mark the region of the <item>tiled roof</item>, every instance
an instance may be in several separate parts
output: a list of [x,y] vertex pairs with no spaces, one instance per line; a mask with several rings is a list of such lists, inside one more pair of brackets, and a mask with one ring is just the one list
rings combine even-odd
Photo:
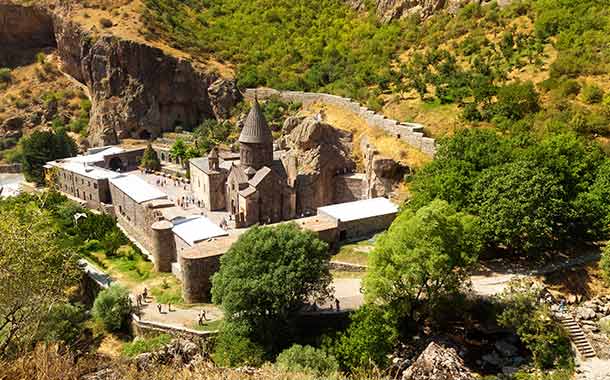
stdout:
[[258,144],[265,143],[273,143],[273,138],[269,127],[257,100],[255,100],[254,104],[247,117],[240,135],[239,140],[240,143],[254,143]]

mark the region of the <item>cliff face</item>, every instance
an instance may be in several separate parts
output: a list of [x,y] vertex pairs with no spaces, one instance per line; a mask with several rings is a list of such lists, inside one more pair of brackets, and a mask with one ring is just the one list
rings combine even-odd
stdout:
[[218,77],[194,66],[190,61],[167,55],[162,50],[143,44],[107,35],[96,37],[79,25],[58,12],[50,15],[41,9],[28,7],[8,6],[0,9],[0,20],[12,19],[5,23],[10,28],[15,13],[23,16],[19,19],[24,25],[19,33],[0,32],[0,41],[6,40],[18,44],[29,43],[40,45],[35,41],[48,42],[56,46],[62,62],[62,70],[88,87],[92,105],[89,133],[90,144],[98,146],[117,143],[120,138],[149,138],[159,136],[161,132],[173,130],[178,125],[185,127],[195,126],[207,118],[216,117],[207,89]]
[[[453,12],[465,4],[475,1],[481,2],[481,0],[375,0],[375,9],[378,16],[383,22],[387,22],[413,14],[417,14],[424,18],[428,17],[439,10],[446,8]],[[349,5],[355,9],[362,10],[366,9],[366,0],[346,0]]]
[[53,24],[50,16],[40,9],[34,8],[17,6],[7,3],[0,3],[0,67],[11,66],[20,64],[23,57],[21,53],[28,49],[40,49],[48,47],[55,47],[55,42]]

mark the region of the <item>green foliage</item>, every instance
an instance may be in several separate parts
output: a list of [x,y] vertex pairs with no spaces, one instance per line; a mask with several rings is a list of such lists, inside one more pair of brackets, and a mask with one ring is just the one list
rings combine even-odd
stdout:
[[441,140],[436,159],[415,176],[411,185],[414,196],[410,204],[412,209],[416,209],[437,198],[445,200],[457,208],[479,217],[482,236],[489,247],[507,249],[522,253],[539,253],[544,249],[565,247],[575,242],[602,239],[606,236],[610,210],[606,204],[610,200],[606,186],[610,183],[600,166],[606,166],[603,154],[598,146],[571,132],[551,133],[539,140],[530,133],[520,131],[529,125],[521,121],[516,123],[508,122],[515,135],[504,137],[492,131],[473,130],[459,131],[453,138]]
[[73,139],[68,136],[64,130],[56,132],[35,130],[30,136],[22,138],[20,143],[22,148],[23,171],[26,179],[39,184],[44,184],[44,179],[43,166],[49,161],[74,156],[78,150],[76,144]]
[[329,270],[329,257],[327,244],[321,241],[310,232],[300,230],[296,224],[283,224],[275,227],[253,227],[241,236],[221,259],[221,268],[213,277],[212,295],[214,303],[221,304],[226,319],[248,326],[249,338],[254,342],[261,345],[269,352],[275,352],[291,338],[290,333],[291,322],[300,308],[306,303],[323,299],[328,297],[331,278]]
[[9,83],[12,81],[12,77],[11,70],[8,68],[0,68],[0,82],[5,83]]
[[573,364],[570,341],[565,331],[553,318],[548,305],[539,302],[540,288],[530,281],[517,281],[509,284],[508,288],[501,294],[500,299],[505,307],[498,317],[498,323],[504,327],[515,329],[520,339],[532,354],[533,363],[539,369],[562,368],[571,368]]
[[245,366],[243,365],[258,366],[262,364],[264,360],[265,352],[263,348],[248,338],[251,335],[250,328],[244,324],[239,322],[224,322],[215,341],[214,352],[211,356],[217,365],[228,367]]
[[131,304],[128,290],[118,285],[113,285],[107,289],[101,291],[95,299],[92,310],[92,315],[96,321],[102,324],[105,329],[110,332],[119,331],[126,328],[129,315],[131,311]]
[[328,355],[324,350],[319,349],[309,346],[303,346],[295,344],[278,355],[276,362],[276,366],[285,371],[305,373],[310,373],[316,376],[323,377],[328,376],[338,371],[339,367],[337,360],[332,355]]
[[610,284],[610,246],[606,246],[602,251],[601,259],[600,259],[599,264],[600,270],[601,268],[602,275],[606,283]]
[[161,334],[156,336],[148,338],[144,338],[138,337],[131,342],[125,344],[122,348],[121,353],[125,356],[129,358],[133,358],[143,353],[153,352],[161,348],[171,342],[172,337],[167,334]]
[[396,318],[382,307],[369,303],[357,310],[351,317],[351,324],[345,333],[340,334],[329,350],[336,356],[342,368],[347,370],[364,369],[369,369],[376,366],[382,368],[388,365],[388,356],[397,344],[399,335]]
[[585,85],[583,89],[582,94],[584,101],[589,104],[595,104],[600,103],[603,99],[604,95],[604,91],[596,85],[593,84],[589,85]]
[[383,302],[400,315],[406,315],[412,320],[419,320],[430,315],[441,299],[458,292],[466,278],[466,269],[477,260],[481,245],[476,231],[476,218],[458,212],[445,201],[436,200],[414,213],[408,209],[401,212],[386,233],[381,235],[370,255],[369,270],[365,279],[365,295],[368,302]]
[[222,61],[228,60],[238,65],[238,82],[241,87],[267,86],[280,89],[303,90],[320,90],[354,97],[367,92],[367,86],[375,84],[382,85],[391,79],[390,65],[401,42],[402,27],[395,23],[380,25],[371,17],[360,17],[340,0],[325,0],[317,2],[281,0],[277,1],[261,0],[252,1],[228,0],[209,2],[166,0],[146,0],[144,18],[150,29],[160,30],[163,34],[174,42],[177,47],[205,54],[212,53]]
[[52,306],[46,317],[40,327],[39,336],[38,340],[49,342],[62,342],[69,346],[75,343],[83,332],[84,324],[87,319],[85,308],[81,305],[75,305],[68,303],[61,303]]
[[198,151],[198,155],[203,155],[208,153],[214,147],[221,144],[231,144],[235,142],[239,132],[237,128],[229,122],[219,122],[212,119],[208,119],[201,124],[193,133],[196,143]]
[[161,163],[158,156],[156,152],[153,148],[151,143],[149,142],[144,152],[139,165],[147,170],[158,171],[161,169]]
[[529,114],[539,111],[539,96],[532,82],[525,83],[515,83],[499,87],[497,93],[497,101],[491,108],[490,112],[493,117],[502,117],[511,120],[519,120]]
[[[36,342],[36,337],[59,336],[48,330],[41,329],[42,323],[52,310],[51,305],[67,302],[67,288],[78,283],[81,275],[77,262],[78,257],[72,246],[68,244],[62,233],[62,227],[47,206],[51,200],[45,193],[32,195],[26,195],[0,200],[0,273],[5,273],[0,278],[0,347],[0,357],[5,357],[18,350],[26,349]],[[68,334],[61,338],[70,338]],[[57,333],[63,333],[58,328]]]

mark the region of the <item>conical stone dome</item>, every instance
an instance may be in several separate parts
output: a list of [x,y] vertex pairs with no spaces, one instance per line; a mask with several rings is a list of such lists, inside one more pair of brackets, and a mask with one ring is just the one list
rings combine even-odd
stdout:
[[247,117],[240,135],[239,140],[240,143],[259,144],[273,143],[273,138],[270,129],[259,105],[258,100],[255,100],[254,104]]

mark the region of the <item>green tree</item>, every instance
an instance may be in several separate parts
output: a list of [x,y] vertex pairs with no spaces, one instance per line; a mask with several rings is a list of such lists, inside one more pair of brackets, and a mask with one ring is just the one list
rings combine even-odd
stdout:
[[369,369],[374,366],[382,368],[388,365],[388,356],[396,346],[399,336],[397,319],[389,312],[378,305],[368,303],[351,315],[351,323],[347,330],[335,340],[329,350],[334,353],[344,370]]
[[572,367],[573,362],[570,341],[565,331],[553,318],[548,306],[540,302],[541,288],[530,281],[520,281],[510,282],[507,288],[499,297],[504,309],[498,316],[498,321],[501,326],[514,329],[522,342],[532,353],[533,363],[540,369],[546,369]]
[[529,114],[539,111],[539,96],[532,82],[518,82],[499,87],[497,93],[497,99],[496,103],[490,106],[492,115],[498,117],[504,117],[511,120],[519,120]]
[[291,320],[305,303],[327,298],[329,294],[330,277],[328,246],[317,238],[310,232],[300,230],[296,224],[283,224],[276,227],[253,227],[239,238],[222,258],[220,270],[213,277],[212,295],[214,303],[221,304],[227,320],[247,325],[249,329],[249,337],[253,342],[261,345],[269,352],[277,351],[290,337]]
[[476,218],[458,212],[445,201],[435,200],[429,205],[420,209],[415,213],[407,209],[400,213],[387,232],[379,238],[369,258],[369,270],[365,279],[365,295],[368,302],[387,304],[397,315],[406,315],[409,321],[417,321],[428,316],[440,300],[459,291],[466,280],[466,269],[477,260],[481,245],[476,231]]
[[161,163],[158,156],[156,152],[153,148],[151,143],[149,142],[145,151],[144,152],[140,162],[140,166],[148,170],[157,171],[161,170]]
[[67,287],[77,284],[80,277],[80,271],[77,264],[78,257],[74,250],[66,246],[59,235],[60,229],[50,212],[43,209],[40,204],[46,200],[30,201],[19,198],[0,202],[0,281],[0,357],[5,356],[16,350],[28,348],[38,335],[41,322],[45,319],[51,305],[67,301]]
[[96,298],[93,305],[92,312],[94,319],[101,323],[107,331],[113,332],[121,330],[125,328],[131,311],[131,303],[129,297],[129,293],[127,289],[118,285],[113,285],[106,289],[100,292]]
[[44,184],[44,179],[43,166],[49,161],[74,156],[78,151],[76,144],[72,138],[63,129],[56,132],[48,131],[36,131],[21,140],[23,167],[24,175],[27,180],[40,184]]
[[566,194],[557,177],[547,169],[526,161],[516,161],[485,170],[475,186],[472,195],[474,205],[472,209],[480,218],[480,225],[481,231],[490,245],[498,247],[505,247],[511,251],[522,253],[538,253],[542,250],[554,246],[561,233],[562,223],[565,219],[568,206],[565,201]]
[[305,373],[310,373],[318,377],[328,377],[338,371],[339,367],[336,359],[331,355],[327,354],[324,350],[315,348],[310,346],[303,346],[296,344],[278,354],[276,361],[276,366],[283,370],[287,371]]

